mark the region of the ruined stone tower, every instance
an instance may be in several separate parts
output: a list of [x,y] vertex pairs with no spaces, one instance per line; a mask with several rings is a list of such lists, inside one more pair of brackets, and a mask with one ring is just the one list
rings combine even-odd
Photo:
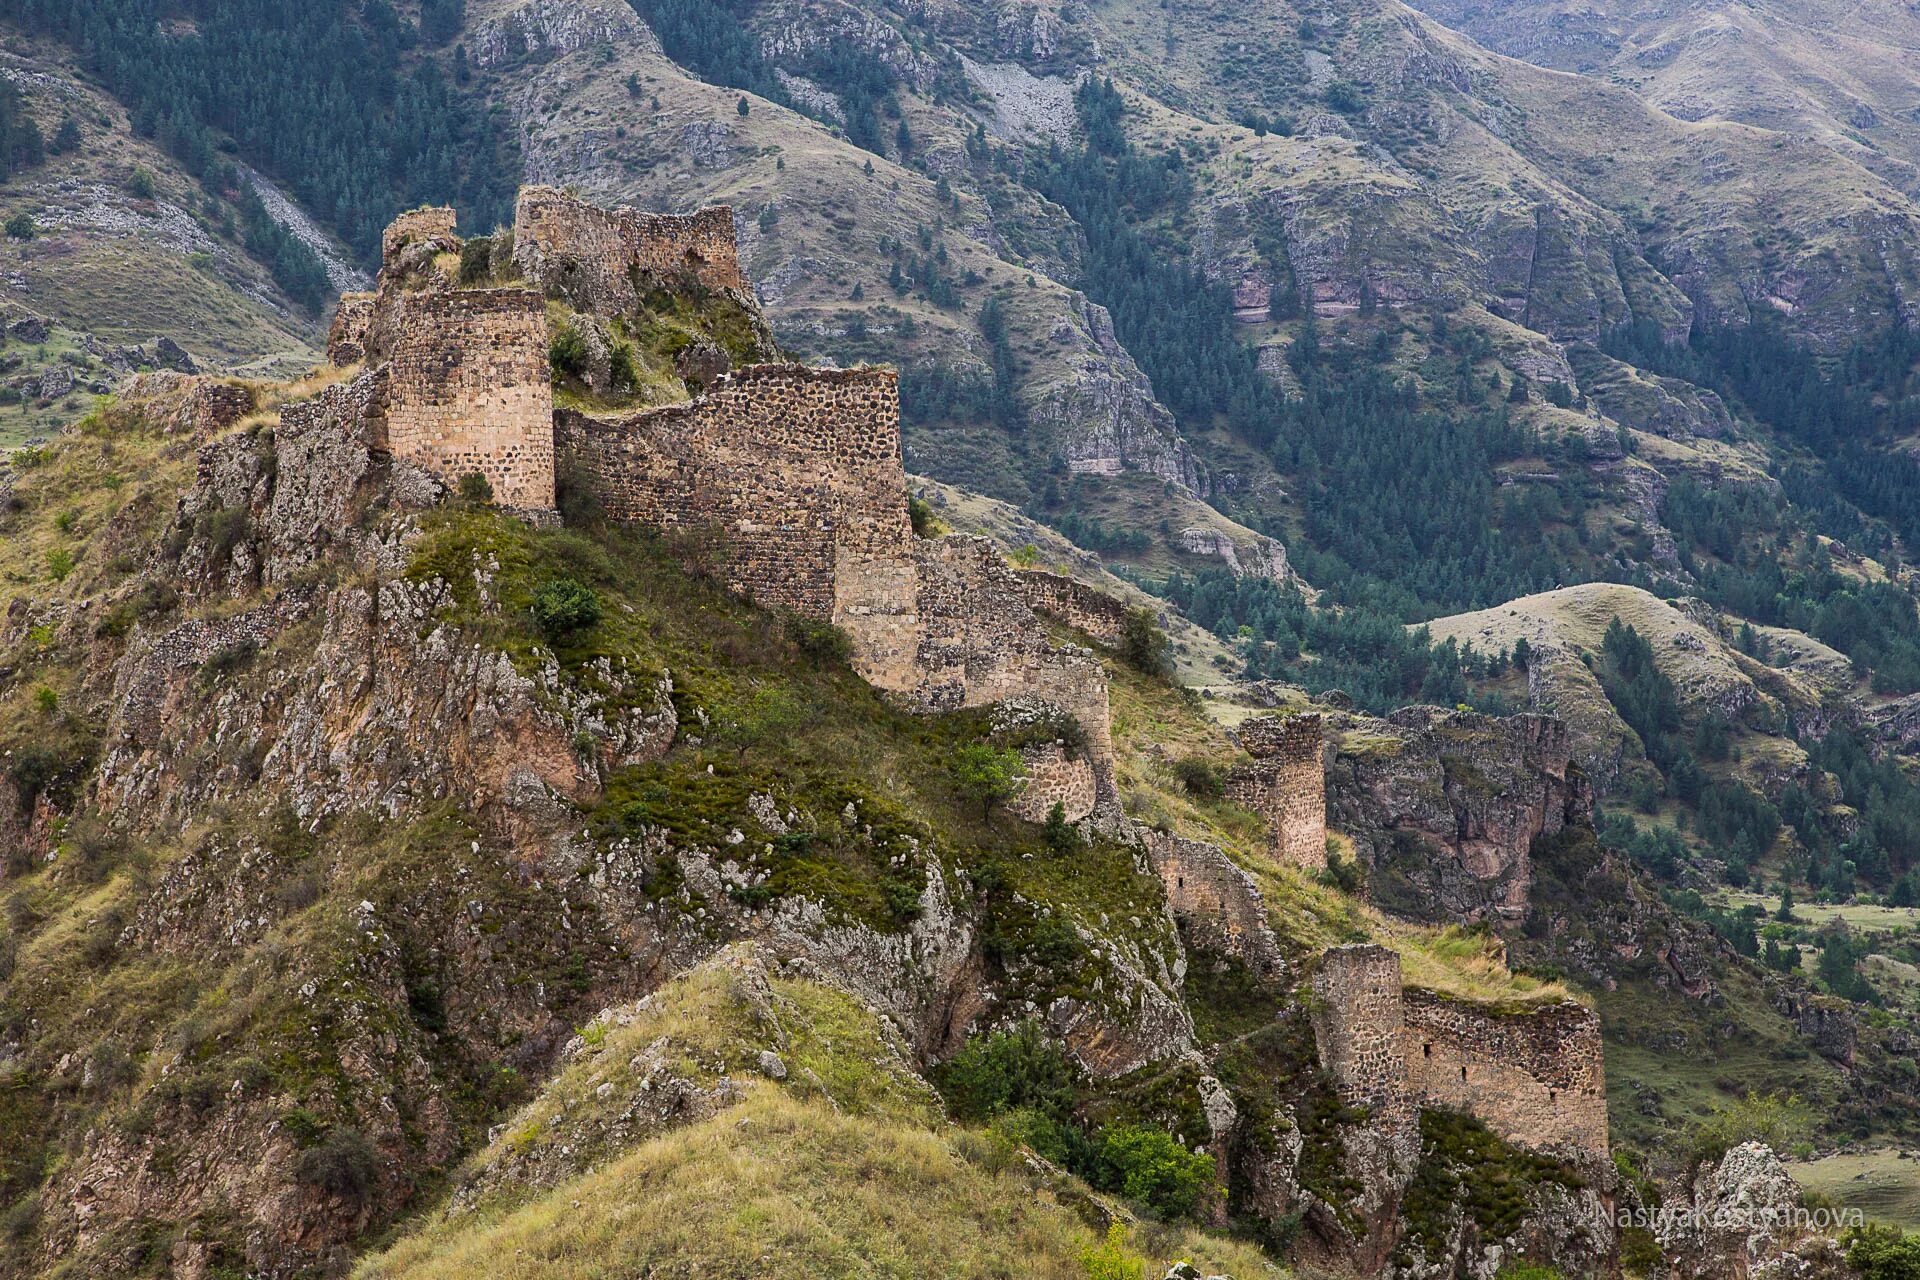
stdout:
[[1234,769],[1228,779],[1228,798],[1268,819],[1272,832],[1271,852],[1277,861],[1309,869],[1326,868],[1326,804],[1323,720],[1316,714],[1258,717],[1241,725],[1236,735],[1253,760]]
[[1514,1144],[1583,1161],[1606,1161],[1608,1151],[1603,1054],[1599,1018],[1590,1008],[1571,999],[1533,1008],[1501,1010],[1403,986],[1399,954],[1380,945],[1337,946],[1323,953],[1314,981],[1314,1028],[1322,1062],[1344,1101],[1368,1107],[1374,1120],[1394,1135],[1406,1132],[1420,1107],[1435,1107],[1470,1114]]

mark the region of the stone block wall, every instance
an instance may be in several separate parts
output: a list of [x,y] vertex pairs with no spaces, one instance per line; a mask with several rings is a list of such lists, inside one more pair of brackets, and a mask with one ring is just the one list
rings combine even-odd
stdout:
[[1268,819],[1273,833],[1272,854],[1279,861],[1310,869],[1326,868],[1326,783],[1324,761],[1325,728],[1319,715],[1306,714],[1281,717],[1261,717],[1245,722],[1236,735],[1253,760],[1230,771],[1227,795],[1236,803]]
[[1502,1014],[1447,999],[1427,991],[1412,990],[1404,998],[1404,1035],[1411,1087],[1420,1101],[1475,1115],[1496,1132],[1519,1145],[1582,1157],[1607,1158],[1608,1139],[1601,1032],[1597,1014],[1572,1000],[1534,1012]]
[[1583,1161],[1606,1161],[1608,1148],[1603,1055],[1598,1015],[1572,1000],[1537,1009],[1504,1011],[1450,999],[1426,990],[1403,990],[1398,954],[1382,946],[1366,944],[1328,949],[1314,978],[1314,1026],[1321,1059],[1344,1100],[1367,1105],[1397,1133],[1421,1105],[1470,1114],[1515,1145]]
[[650,282],[676,283],[690,281],[710,290],[743,292],[750,288],[740,266],[732,211],[722,206],[683,216],[645,213],[628,208],[609,210],[592,206],[552,187],[524,187],[516,208],[514,262],[526,279],[550,294],[567,298],[576,309],[610,316],[634,310],[642,291]]
[[[822,370],[794,365],[752,366],[722,378],[700,399],[619,419],[595,419],[571,412],[559,414],[556,430],[563,472],[595,499],[608,515],[699,541],[731,589],[765,604],[836,622],[840,578],[875,560],[910,567],[914,537],[907,512],[900,448],[897,376],[886,370]],[[911,587],[902,581],[893,588],[895,608],[910,609]]]
[[1403,990],[1399,954],[1375,943],[1333,947],[1324,953],[1312,983],[1314,998],[1313,1023],[1321,1060],[1343,1102],[1369,1108],[1371,1124],[1397,1136],[1413,1131],[1416,1114],[1406,1058]]
[[341,295],[338,309],[329,331],[327,349],[328,362],[338,368],[363,362],[368,356],[367,338],[375,317],[377,297],[370,293],[350,293]]
[[1241,960],[1261,980],[1277,979],[1284,974],[1285,961],[1269,923],[1266,905],[1252,878],[1215,846],[1151,829],[1144,836],[1150,860],[1162,882],[1173,913],[1196,945]]
[[467,473],[478,472],[490,481],[496,503],[524,510],[550,510],[555,504],[555,435],[544,299],[529,290],[505,290],[415,292],[392,300],[387,425],[389,447],[394,456],[416,462],[451,484]]
[[1085,633],[1099,643],[1112,647],[1118,647],[1123,640],[1129,607],[1120,600],[1071,578],[1041,570],[1015,570],[1015,576],[1025,601],[1034,610]]
[[1055,803],[1062,805],[1066,822],[1078,822],[1093,813],[1098,796],[1097,781],[1091,761],[1083,753],[1070,758],[1061,744],[1049,743],[1023,748],[1021,752],[1026,781],[1010,807],[1017,815],[1030,822],[1045,823]]

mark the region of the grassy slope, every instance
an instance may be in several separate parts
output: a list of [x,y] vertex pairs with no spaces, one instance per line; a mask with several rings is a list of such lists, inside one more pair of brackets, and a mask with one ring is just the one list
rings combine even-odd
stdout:
[[[223,239],[205,211],[213,206],[203,189],[151,142],[134,138],[126,110],[79,75],[71,53],[54,42],[27,39],[0,29],[8,47],[0,55],[45,137],[51,138],[68,112],[82,124],[80,148],[15,176],[0,193],[0,221],[26,212],[42,230],[32,241],[0,240],[0,267],[25,283],[8,294],[18,308],[38,313],[61,327],[44,355],[13,341],[0,354],[19,356],[34,368],[78,347],[74,335],[90,333],[105,343],[134,345],[168,335],[203,361],[284,375],[311,364],[326,321],[290,305],[237,242]],[[65,401],[49,406],[0,406],[0,449],[77,417],[75,404]],[[153,176],[155,199],[139,199],[127,187],[136,165]],[[82,377],[118,378],[95,362]]]

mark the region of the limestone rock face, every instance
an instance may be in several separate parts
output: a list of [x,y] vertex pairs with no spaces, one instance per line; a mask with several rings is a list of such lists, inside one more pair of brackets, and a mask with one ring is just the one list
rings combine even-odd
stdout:
[[1108,310],[1075,293],[1073,310],[1056,320],[1053,340],[1077,353],[1066,374],[1026,389],[1022,399],[1030,421],[1051,437],[1072,470],[1081,473],[1111,476],[1133,471],[1159,476],[1199,493],[1202,481],[1191,449],[1181,437],[1170,412],[1154,398],[1153,387],[1118,340]]
[[1805,1230],[1795,1219],[1803,1194],[1771,1149],[1755,1141],[1728,1150],[1718,1163],[1703,1169],[1695,1177],[1689,1213],[1666,1216],[1657,1235],[1675,1280],[1824,1280],[1850,1274],[1833,1239]]
[[1371,884],[1375,900],[1389,910],[1429,920],[1519,920],[1526,916],[1532,879],[1529,850],[1533,839],[1591,819],[1592,797],[1581,771],[1573,764],[1567,732],[1559,720],[1529,715],[1501,718],[1430,708],[1408,708],[1386,719],[1339,717],[1329,732],[1338,749],[1328,781],[1330,825],[1351,835],[1362,859],[1372,867]]
[[483,23],[472,37],[472,55],[477,66],[489,69],[505,65],[522,58],[569,53],[599,45],[636,44],[658,51],[658,41],[627,4],[614,0],[536,0],[518,9]]

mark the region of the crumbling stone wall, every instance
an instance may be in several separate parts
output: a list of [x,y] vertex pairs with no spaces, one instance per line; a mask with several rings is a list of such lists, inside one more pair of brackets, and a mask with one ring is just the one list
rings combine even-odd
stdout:
[[1049,743],[1022,748],[1021,755],[1027,779],[1010,807],[1017,815],[1030,822],[1045,823],[1055,803],[1061,804],[1066,822],[1078,822],[1093,813],[1098,797],[1098,784],[1091,761],[1083,754],[1070,755],[1061,744]]
[[1116,647],[1123,642],[1129,609],[1126,604],[1105,593],[1071,578],[1041,570],[1015,570],[1015,577],[1024,599],[1031,609],[1083,632],[1101,644]]
[[329,331],[327,353],[329,363],[337,367],[345,367],[364,361],[368,355],[368,335],[374,321],[377,301],[376,295],[369,293],[350,293],[341,295],[338,309]]
[[689,282],[710,290],[744,292],[749,287],[740,265],[732,210],[722,206],[683,216],[646,213],[627,208],[609,210],[595,207],[551,187],[527,187],[521,191],[516,210],[513,260],[526,279],[549,294],[566,298],[577,310],[611,316],[634,310],[644,289],[654,283],[673,285]]
[[451,483],[474,471],[486,476],[500,505],[527,510],[550,510],[555,504],[555,435],[544,300],[532,291],[508,289],[418,292],[394,299],[387,412],[388,445],[394,456],[416,462]]
[[[701,399],[617,419],[593,419],[571,412],[558,415],[557,442],[568,483],[590,495],[611,518],[640,523],[699,542],[731,589],[768,605],[789,608],[822,620],[835,620],[841,574],[875,558],[910,566],[914,539],[906,508],[900,451],[897,376],[886,370],[823,370],[794,365],[765,365],[724,376]],[[897,608],[910,608],[910,589],[903,583],[895,589]]]
[[1162,882],[1172,911],[1195,945],[1241,960],[1260,980],[1278,979],[1285,971],[1285,961],[1268,921],[1266,904],[1252,877],[1216,846],[1151,829],[1143,835],[1150,860]]
[[1277,860],[1310,869],[1326,868],[1326,788],[1323,755],[1325,738],[1323,722],[1319,715],[1303,714],[1284,717],[1261,717],[1245,722],[1238,731],[1238,739],[1254,760],[1233,769],[1228,778],[1228,796],[1236,803],[1268,819],[1273,833],[1271,851]]
[[388,227],[383,235],[383,261],[392,262],[408,244],[440,239],[457,240],[457,213],[451,207],[422,207],[400,214]]
[[1506,1012],[1403,986],[1398,955],[1384,946],[1364,944],[1325,951],[1314,979],[1314,1026],[1322,1062],[1346,1102],[1367,1105],[1395,1133],[1421,1105],[1472,1114],[1515,1145],[1584,1160],[1606,1160],[1608,1152],[1603,1053],[1598,1017],[1590,1008],[1570,1000],[1542,1008]]
[[1416,1115],[1405,1050],[1405,1018],[1400,959],[1396,952],[1374,943],[1334,947],[1323,953],[1312,983],[1314,1002],[1312,1020],[1322,1062],[1344,1103],[1369,1108],[1371,1124],[1394,1135],[1412,1133]]
[[1413,989],[1404,998],[1404,1034],[1411,1089],[1422,1102],[1472,1114],[1512,1142],[1532,1148],[1603,1159],[1609,1154],[1601,1032],[1597,1014],[1579,1002],[1567,1001],[1537,1011],[1503,1014]]
[[1087,751],[1103,799],[1115,794],[1108,681],[1099,661],[1085,648],[1053,644],[1022,596],[1013,572],[990,541],[979,537],[955,536],[915,544],[917,588],[911,615],[871,616],[853,620],[856,649],[872,655],[862,672],[881,687],[905,694],[915,703],[933,709],[983,705],[1018,698],[1045,702],[1076,718],[1087,733]]
[[201,441],[230,428],[255,410],[255,395],[249,387],[207,376],[181,374],[170,370],[138,374],[120,392],[118,404],[169,435],[182,435]]

